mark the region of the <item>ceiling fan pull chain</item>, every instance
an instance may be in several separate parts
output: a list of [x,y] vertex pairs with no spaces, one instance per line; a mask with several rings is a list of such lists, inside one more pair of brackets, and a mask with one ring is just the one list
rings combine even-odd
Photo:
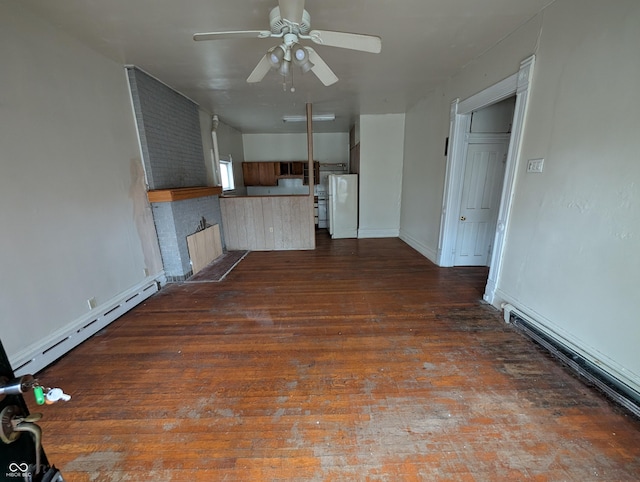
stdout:
[[294,84],[294,72],[293,74],[294,69],[292,69],[291,72],[291,85],[290,92],[293,93],[296,91]]

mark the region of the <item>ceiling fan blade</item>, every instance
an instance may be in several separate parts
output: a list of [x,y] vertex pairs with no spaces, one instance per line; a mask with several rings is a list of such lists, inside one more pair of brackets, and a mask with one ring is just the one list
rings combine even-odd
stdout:
[[212,40],[223,39],[246,38],[267,38],[271,36],[271,31],[263,31],[253,30],[251,31],[237,31],[217,32],[197,33],[192,36],[195,41]]
[[260,82],[264,78],[271,68],[271,65],[268,59],[267,54],[265,54],[251,73],[247,79],[247,83],[255,83]]
[[298,24],[302,23],[302,19],[304,8],[304,0],[279,0],[278,5],[279,3],[280,14],[282,18]]
[[335,74],[324,61],[313,49],[309,47],[305,47],[308,52],[310,62],[315,65],[311,69],[314,73],[325,86],[329,86],[337,82],[338,78]]
[[313,42],[322,45],[344,48],[373,53],[381,53],[381,38],[377,36],[340,32],[320,30],[313,30],[308,34]]

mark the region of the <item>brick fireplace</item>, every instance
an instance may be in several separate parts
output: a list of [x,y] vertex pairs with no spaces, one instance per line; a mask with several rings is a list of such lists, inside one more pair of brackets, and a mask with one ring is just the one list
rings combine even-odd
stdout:
[[188,253],[186,237],[197,231],[201,226],[203,218],[207,225],[219,224],[223,230],[219,199],[215,188],[205,189],[207,178],[201,135],[198,105],[137,68],[131,66],[127,71],[138,131],[146,180],[149,191],[173,190],[179,192],[185,188],[203,188],[188,190],[191,194],[197,191],[197,195],[169,197],[161,202],[151,202],[152,210],[166,277],[169,282],[183,281],[193,274]]

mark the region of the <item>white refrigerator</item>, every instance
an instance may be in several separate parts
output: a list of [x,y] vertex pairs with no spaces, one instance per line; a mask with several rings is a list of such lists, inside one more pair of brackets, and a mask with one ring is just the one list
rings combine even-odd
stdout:
[[358,220],[358,176],[355,174],[332,174],[328,176],[328,205],[327,214],[329,222],[329,233],[333,239],[340,238],[357,238]]

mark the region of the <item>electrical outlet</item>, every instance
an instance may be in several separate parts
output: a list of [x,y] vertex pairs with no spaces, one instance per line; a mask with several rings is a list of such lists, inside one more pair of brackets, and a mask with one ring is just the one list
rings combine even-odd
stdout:
[[91,310],[96,308],[97,304],[95,297],[93,297],[89,299],[88,298],[87,303],[88,305]]
[[269,232],[271,233],[275,232],[274,231],[273,227],[269,227]]
[[542,173],[543,171],[544,160],[545,159],[542,158],[538,159],[529,159],[528,161],[527,168],[527,172],[530,173]]
[[145,277],[148,277],[149,276],[149,272],[148,268],[144,267],[146,268],[143,268],[143,273]]

